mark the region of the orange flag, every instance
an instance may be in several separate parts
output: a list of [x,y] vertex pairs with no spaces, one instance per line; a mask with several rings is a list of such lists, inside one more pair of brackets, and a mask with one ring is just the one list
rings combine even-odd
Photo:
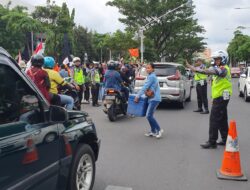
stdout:
[[139,57],[139,49],[137,48],[133,48],[135,49],[129,49],[130,56],[133,57]]

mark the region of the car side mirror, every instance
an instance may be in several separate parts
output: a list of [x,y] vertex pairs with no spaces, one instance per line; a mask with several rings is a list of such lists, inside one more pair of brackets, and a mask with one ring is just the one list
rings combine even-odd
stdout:
[[241,74],[240,77],[242,78],[246,78],[246,74]]
[[50,121],[55,122],[63,122],[68,120],[68,114],[65,108],[57,106],[51,105],[49,111]]

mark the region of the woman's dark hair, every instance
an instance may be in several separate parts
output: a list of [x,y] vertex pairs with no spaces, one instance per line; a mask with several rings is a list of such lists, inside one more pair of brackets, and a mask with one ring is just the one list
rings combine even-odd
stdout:
[[153,63],[149,63],[149,65],[153,68],[151,69],[155,69],[155,65]]

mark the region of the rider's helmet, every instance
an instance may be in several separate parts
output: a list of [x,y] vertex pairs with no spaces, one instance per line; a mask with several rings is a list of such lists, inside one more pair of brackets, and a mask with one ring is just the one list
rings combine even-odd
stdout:
[[216,57],[217,58],[221,58],[221,63],[222,65],[226,65],[228,61],[228,56],[227,52],[223,51],[224,50],[221,50],[214,52],[211,57],[212,57],[215,62]]
[[32,66],[38,67],[42,67],[44,64],[44,57],[42,55],[36,54],[37,55],[33,55],[31,59],[31,62]]
[[111,60],[107,63],[108,70],[115,70],[117,65],[117,63],[115,61]]
[[55,65],[55,61],[53,57],[45,57],[44,60],[44,66],[43,64],[44,68],[46,68],[53,69]]

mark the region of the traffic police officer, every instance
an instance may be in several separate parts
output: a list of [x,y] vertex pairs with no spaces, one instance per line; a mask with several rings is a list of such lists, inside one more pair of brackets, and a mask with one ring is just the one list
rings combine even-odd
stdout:
[[73,80],[79,87],[78,95],[79,99],[79,100],[80,105],[83,97],[84,88],[85,76],[84,76],[82,67],[81,63],[81,59],[78,57],[74,57],[73,59],[73,63],[74,65],[71,70],[71,75],[73,79]]
[[[205,149],[213,148],[217,148],[217,145],[225,145],[228,133],[228,123],[227,106],[229,102],[230,97],[232,94],[232,87],[230,70],[227,64],[228,58],[228,54],[222,50],[212,53],[212,57],[214,60],[215,66],[211,67],[208,69],[198,69],[192,66],[187,63],[187,66],[195,72],[197,72],[208,75],[214,75],[212,85],[212,96],[213,102],[211,110],[210,118],[209,123],[209,140],[205,143],[200,146]],[[222,141],[218,143],[216,142],[218,138],[218,130],[221,135]]]
[[98,100],[100,84],[101,80],[100,82],[99,66],[99,62],[93,62],[95,63],[91,63],[90,66],[91,70],[90,71],[91,89],[92,99],[92,105],[95,107],[99,107],[100,105],[98,104]]
[[[196,110],[193,111],[195,112],[200,112],[202,114],[208,114],[209,112],[208,107],[207,90],[207,75],[196,72],[195,73],[194,79],[196,83],[197,101],[198,105],[198,109]],[[205,64],[204,66],[202,58],[197,58],[195,62],[195,67],[198,69],[205,69]],[[202,103],[204,107],[204,112],[202,108],[202,107]]]

